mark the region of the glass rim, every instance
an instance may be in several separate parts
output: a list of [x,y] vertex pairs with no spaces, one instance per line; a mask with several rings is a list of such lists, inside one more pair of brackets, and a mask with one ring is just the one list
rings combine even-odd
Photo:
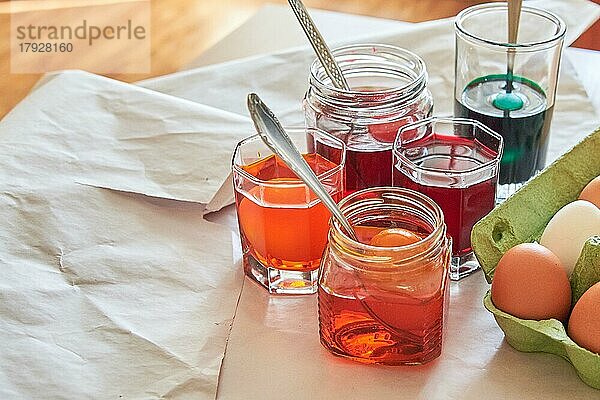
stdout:
[[[247,137],[238,142],[234,150],[232,157],[232,170],[255,184],[266,187],[291,188],[309,187],[299,178],[284,178],[276,181],[260,179],[247,172],[235,161],[236,157],[243,146],[253,141],[262,139],[258,133]],[[340,145],[341,153],[341,158],[339,163],[335,167],[316,175],[319,181],[329,178],[339,172],[345,167],[346,155],[346,146],[344,142],[322,130],[317,128],[309,128],[298,126],[287,126],[283,128],[287,132],[294,131],[317,132]],[[270,152],[269,156],[276,154],[265,145],[266,149]],[[255,160],[259,161],[267,156]]]
[[523,50],[534,50],[539,47],[544,47],[555,43],[564,38],[566,31],[566,24],[559,16],[549,11],[534,7],[528,6],[523,6],[521,12],[535,15],[543,17],[552,22],[557,28],[555,33],[547,39],[533,42],[515,43],[501,42],[483,38],[468,31],[463,24],[464,20],[483,10],[485,11],[490,10],[494,11],[499,10],[509,10],[506,2],[498,2],[494,3],[485,3],[472,6],[465,9],[458,13],[454,21],[455,33],[464,35],[474,42],[500,48],[513,49],[516,51]]
[[[440,206],[429,197],[421,193],[411,189],[389,186],[383,186],[379,187],[366,188],[352,193],[344,197],[337,205],[345,216],[345,212],[349,206],[348,203],[360,196],[366,193],[380,193],[393,192],[393,194],[407,197],[407,195],[415,197],[423,203],[431,208],[437,223],[433,227],[432,232],[417,242],[402,246],[384,247],[375,246],[355,240],[349,236],[347,234],[336,218],[331,218],[330,223],[333,231],[341,235],[344,240],[354,246],[362,250],[377,252],[384,251],[390,253],[397,253],[417,248],[428,242],[433,242],[441,233],[445,233],[446,229],[445,218]],[[402,262],[411,262],[413,258],[420,256],[429,250],[425,250],[406,259]]]
[[[434,175],[446,176],[450,173],[454,176],[462,176],[467,175],[484,170],[499,164],[503,154],[503,148],[504,140],[502,136],[482,123],[476,120],[466,118],[450,117],[429,117],[401,127],[398,131],[392,147],[393,155],[401,159],[403,163],[407,165],[412,169]],[[422,126],[438,122],[454,124],[456,123],[472,125],[480,129],[493,137],[499,141],[498,151],[494,159],[474,167],[458,171],[429,167],[425,167],[418,165],[404,155],[401,151],[399,141],[401,134],[405,131],[416,129]]]
[[394,45],[374,43],[363,43],[359,44],[354,44],[346,45],[334,48],[331,52],[334,57],[345,55],[347,51],[365,50],[354,55],[359,55],[367,56],[375,49],[382,49],[395,54],[399,54],[413,61],[418,68],[417,76],[411,82],[383,90],[366,91],[350,90],[341,89],[331,85],[327,85],[318,77],[318,72],[324,69],[319,59],[315,58],[311,64],[310,69],[310,80],[314,82],[316,87],[320,90],[329,90],[335,93],[350,95],[370,96],[374,97],[389,94],[401,93],[411,89],[413,87],[417,86],[428,77],[425,63],[422,58],[415,53],[403,48]]

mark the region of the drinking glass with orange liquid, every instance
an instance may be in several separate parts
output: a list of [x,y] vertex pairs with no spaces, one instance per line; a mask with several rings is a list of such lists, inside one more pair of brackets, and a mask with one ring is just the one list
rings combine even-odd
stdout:
[[323,256],[318,295],[320,340],[324,347],[335,354],[361,362],[391,365],[423,364],[436,358],[441,354],[444,325],[449,298],[448,286],[451,251],[451,240],[447,235],[442,211],[437,204],[423,194],[407,189],[380,187],[354,192],[339,203],[341,210],[353,226],[359,241],[353,240],[344,233],[337,221],[332,220],[328,244]]
[[[243,252],[244,273],[273,293],[288,294],[308,294],[316,292],[320,260],[327,241],[330,213],[314,194],[263,142],[259,136],[255,135],[240,142],[235,149],[232,166],[238,220]],[[340,201],[344,188],[345,143],[317,129],[285,128],[288,134],[322,184],[336,201]],[[324,144],[339,150],[328,153],[327,158],[316,153],[315,148]]]

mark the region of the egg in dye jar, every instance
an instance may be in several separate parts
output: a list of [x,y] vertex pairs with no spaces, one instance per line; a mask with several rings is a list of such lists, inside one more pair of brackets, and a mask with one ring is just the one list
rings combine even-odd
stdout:
[[401,228],[390,228],[382,230],[370,239],[369,244],[373,246],[384,247],[393,247],[404,246],[412,244],[417,242],[422,239],[422,237],[409,230]]

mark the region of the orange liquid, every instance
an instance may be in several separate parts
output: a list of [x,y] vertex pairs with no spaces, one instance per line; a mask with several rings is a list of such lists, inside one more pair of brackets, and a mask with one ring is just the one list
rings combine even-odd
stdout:
[[[393,283],[387,284],[380,282],[362,280],[360,284],[352,285],[349,281],[341,291],[338,287],[329,288],[319,284],[318,294],[319,314],[321,344],[335,354],[366,363],[377,363],[389,365],[420,364],[433,360],[441,354],[444,310],[447,299],[447,285],[448,279],[443,277],[445,269],[433,264],[431,270],[420,271],[413,277],[406,277],[413,285],[429,289],[402,292],[396,289]],[[367,243],[383,228],[359,226],[355,228],[361,242]],[[423,237],[423,232],[412,232]]]
[[[278,157],[271,156],[243,168],[247,173],[273,184],[268,186],[254,186],[245,193],[236,191],[237,212],[244,254],[251,256],[264,266],[285,270],[300,271],[311,271],[317,269],[326,244],[329,225],[330,213],[311,191],[304,186],[285,187],[284,182],[300,182],[296,176]],[[317,154],[303,155],[313,170],[319,174],[338,166]],[[337,201],[341,194],[341,185],[339,190],[332,195]],[[245,270],[249,274],[249,266],[245,256]]]

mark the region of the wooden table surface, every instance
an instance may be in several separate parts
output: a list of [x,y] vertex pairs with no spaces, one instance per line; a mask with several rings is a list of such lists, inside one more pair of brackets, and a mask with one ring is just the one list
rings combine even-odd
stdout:
[[[170,73],[177,71],[194,59],[209,47],[238,26],[266,3],[286,3],[286,0],[151,0],[151,71],[147,74],[112,74],[107,76],[129,82]],[[453,0],[304,0],[305,6],[342,12],[394,19],[411,22],[418,22],[448,17],[469,6],[486,1]],[[25,96],[42,74],[10,74],[10,40],[9,36],[11,8],[11,1],[0,1],[0,117],[4,115]],[[578,47],[600,50],[600,23],[596,22],[574,45]],[[74,0],[33,0],[26,3],[33,9],[51,4],[55,7],[69,7]],[[100,50],[93,54],[99,59],[103,59],[107,56]],[[82,2],[93,3],[100,0],[78,0]],[[593,0],[599,4],[600,0]]]

